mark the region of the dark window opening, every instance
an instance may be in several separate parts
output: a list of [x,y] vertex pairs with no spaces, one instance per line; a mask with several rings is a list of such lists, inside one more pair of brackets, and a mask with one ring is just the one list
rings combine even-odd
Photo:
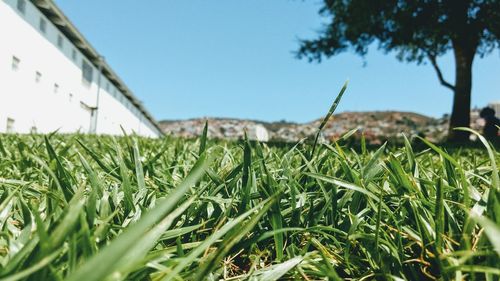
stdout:
[[93,81],[93,69],[91,65],[84,60],[82,62],[82,77],[83,81],[89,84],[91,84]]
[[24,0],[18,0],[17,3],[17,9],[23,14],[25,14],[26,8],[26,1]]
[[40,17],[39,27],[40,31],[43,31],[41,32],[46,33],[47,23],[45,19],[41,18]]
[[12,58],[12,62],[11,66],[12,70],[17,71],[19,69],[20,59],[14,56]]
[[57,40],[57,44],[59,48],[63,48],[63,37],[60,35],[58,35]]

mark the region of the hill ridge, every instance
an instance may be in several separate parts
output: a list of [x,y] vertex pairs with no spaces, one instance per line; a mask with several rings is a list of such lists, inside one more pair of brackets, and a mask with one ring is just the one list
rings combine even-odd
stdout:
[[[355,128],[359,129],[358,137],[363,133],[369,143],[377,144],[387,139],[398,138],[403,132],[407,135],[425,135],[431,139],[438,140],[443,138],[447,130],[447,119],[430,117],[419,113],[404,111],[390,110],[386,111],[346,111],[334,114],[325,127],[322,134],[325,139],[330,140],[336,139],[346,132]],[[249,119],[225,117],[209,117],[204,117],[181,120],[166,120],[160,121],[160,126],[166,134],[170,134],[178,136],[192,138],[201,135],[205,121],[209,122],[209,136],[213,138],[228,139],[235,139],[242,138],[245,130],[249,133],[249,137],[263,141],[267,140],[294,142],[314,134],[323,118],[319,118],[305,123],[294,122],[283,120],[272,122]],[[263,129],[268,132],[263,133]]]

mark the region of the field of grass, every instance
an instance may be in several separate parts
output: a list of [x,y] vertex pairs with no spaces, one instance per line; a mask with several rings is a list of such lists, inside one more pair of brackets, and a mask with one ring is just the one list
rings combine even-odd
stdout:
[[317,131],[316,140],[292,146],[273,146],[245,141],[237,142],[209,141],[206,133],[196,141],[172,138],[150,139],[127,136],[118,138],[80,135],[0,135],[0,281],[33,280],[99,281],[104,280],[449,280],[500,280],[500,183],[498,166],[500,155],[481,137],[483,148],[445,150],[424,140],[418,140],[419,146],[425,145],[425,149],[414,149],[408,140],[401,146],[384,145],[375,149],[367,149],[362,139],[359,151],[348,147],[350,132],[333,144],[318,144],[321,130],[333,112],[345,90],[345,86]]
[[28,136],[0,135],[0,280],[220,280],[340,280],[344,279],[411,280],[441,279],[468,280],[497,280],[500,275],[500,214],[498,168],[499,154],[491,149],[454,150],[448,153],[434,146],[415,152],[409,142],[403,147],[381,147],[377,150],[355,152],[342,144],[300,145],[290,148],[269,147],[259,143],[210,141],[203,137],[198,140],[167,138],[157,140],[128,137],[115,138],[78,135]]

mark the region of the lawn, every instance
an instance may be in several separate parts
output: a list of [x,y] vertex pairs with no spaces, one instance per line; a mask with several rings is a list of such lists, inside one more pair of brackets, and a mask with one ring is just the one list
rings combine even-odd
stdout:
[[210,140],[203,136],[195,141],[173,138],[149,139],[127,136],[117,138],[80,135],[2,135],[0,142],[0,280],[221,280],[340,280],[345,279],[416,280],[437,279],[498,280],[500,259],[500,191],[497,165],[500,155],[491,148],[445,150],[429,143],[424,150],[415,151],[409,141],[403,146],[384,145],[377,149],[351,149],[345,145],[349,136],[332,144],[298,144],[292,147],[276,147],[247,141],[231,142]]

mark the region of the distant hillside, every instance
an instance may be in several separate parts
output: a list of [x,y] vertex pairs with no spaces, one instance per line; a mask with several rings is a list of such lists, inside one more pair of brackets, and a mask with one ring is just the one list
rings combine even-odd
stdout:
[[[356,128],[363,133],[366,139],[373,144],[378,144],[387,139],[391,139],[401,137],[403,133],[408,136],[417,135],[423,135],[436,140],[441,139],[445,135],[447,128],[447,120],[437,119],[419,114],[410,112],[388,111],[377,111],[373,112],[346,112],[335,115],[330,120],[323,131],[324,138],[335,139],[339,137],[347,131]],[[320,126],[321,118],[311,123],[315,127]]]
[[[355,137],[359,137],[363,133],[369,143],[376,144],[388,139],[401,137],[403,133],[409,136],[417,134],[425,135],[431,139],[438,140],[444,137],[447,129],[447,119],[437,119],[411,112],[385,111],[375,111],[373,112],[344,112],[333,116],[325,127],[322,135],[325,140],[334,140],[352,129],[357,128],[359,132]],[[283,121],[277,122],[265,122],[254,120],[223,118],[199,118],[186,120],[166,120],[160,122],[160,126],[165,133],[188,138],[196,137],[201,135],[205,121],[209,122],[209,136],[213,138],[228,139],[235,139],[242,138],[246,129],[250,138],[265,141],[271,140],[293,142],[314,135],[321,122],[322,118],[306,123],[301,124]]]
[[271,133],[267,127],[267,123],[258,121],[251,120],[224,118],[202,118],[183,120],[170,120],[160,121],[160,126],[164,133],[182,137],[191,138],[199,136],[202,134],[205,122],[208,121],[209,125],[208,132],[209,137],[223,139],[234,139],[243,138],[245,130],[251,139],[257,139],[263,141],[267,141],[271,139]]

